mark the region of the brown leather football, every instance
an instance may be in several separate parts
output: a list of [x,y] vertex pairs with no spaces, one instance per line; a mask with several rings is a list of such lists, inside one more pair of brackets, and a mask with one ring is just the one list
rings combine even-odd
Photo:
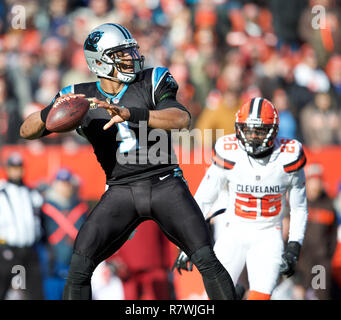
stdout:
[[65,132],[70,131],[76,129],[80,125],[83,118],[89,109],[90,101],[85,98],[79,97],[74,97],[67,100],[65,99],[61,100],[54,104],[49,113],[46,120],[46,129],[52,132]]

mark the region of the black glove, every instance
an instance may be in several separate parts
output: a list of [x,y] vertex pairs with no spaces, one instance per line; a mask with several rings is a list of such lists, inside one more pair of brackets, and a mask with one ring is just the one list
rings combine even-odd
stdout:
[[181,269],[188,271],[192,271],[193,269],[193,264],[190,260],[189,258],[183,251],[179,250],[179,253],[177,258],[176,259],[172,268],[172,272],[176,268],[180,275],[182,274],[181,271]]
[[298,242],[294,241],[293,241],[288,242],[288,243],[284,253],[282,256],[282,262],[280,266],[280,274],[289,277],[291,277],[295,272],[296,263],[297,263],[300,252],[301,246]]

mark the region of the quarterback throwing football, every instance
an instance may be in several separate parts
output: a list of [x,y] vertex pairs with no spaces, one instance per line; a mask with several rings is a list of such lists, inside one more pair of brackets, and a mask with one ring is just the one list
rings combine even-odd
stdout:
[[[248,299],[258,299],[265,300],[270,299],[272,292],[276,285],[279,274],[290,276],[294,273],[295,265],[299,255],[304,236],[307,217],[307,207],[305,187],[305,177],[303,167],[307,161],[300,142],[293,139],[286,139],[277,137],[279,122],[278,112],[271,102],[262,98],[253,98],[243,105],[237,113],[235,126],[236,134],[227,135],[220,138],[216,143],[214,150],[213,161],[195,194],[195,198],[205,216],[209,214],[213,204],[222,190],[227,187],[228,193],[226,214],[230,214],[229,221],[224,232],[219,235],[214,247],[215,253],[236,283],[245,265],[247,269],[250,289]],[[289,200],[290,210],[289,242],[284,246],[282,235],[282,221],[287,195]],[[188,258],[184,254],[179,256],[176,262],[178,270],[182,268],[188,270]]]
[[[50,133],[46,128],[46,122],[49,112],[59,101],[81,97],[92,98],[95,105],[88,110],[76,131],[91,143],[98,161],[106,174],[107,189],[82,226],[76,238],[63,298],[75,300],[92,299],[90,279],[94,270],[98,264],[112,255],[122,246],[139,224],[146,220],[154,220],[171,241],[186,252],[201,273],[208,296],[212,299],[236,299],[237,295],[231,278],[214,253],[208,230],[200,210],[185,182],[171,143],[171,135],[170,130],[187,128],[190,122],[190,115],[186,108],[176,100],[178,85],[166,67],[143,68],[144,57],[140,55],[137,42],[126,28],[118,24],[107,23],[95,28],[87,37],[84,44],[84,54],[90,70],[100,79],[96,82],[74,84],[61,90],[49,106],[29,116],[21,126],[21,137],[34,140]],[[196,231],[190,233],[191,227]]]

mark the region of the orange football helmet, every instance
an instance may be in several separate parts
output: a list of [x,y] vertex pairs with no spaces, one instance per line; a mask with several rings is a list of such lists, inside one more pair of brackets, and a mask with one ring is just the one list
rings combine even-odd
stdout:
[[257,97],[247,101],[236,114],[236,120],[235,124],[236,136],[244,146],[247,153],[251,156],[257,158],[263,157],[271,153],[274,145],[274,141],[277,135],[279,126],[279,118],[278,111],[270,101],[264,98]]

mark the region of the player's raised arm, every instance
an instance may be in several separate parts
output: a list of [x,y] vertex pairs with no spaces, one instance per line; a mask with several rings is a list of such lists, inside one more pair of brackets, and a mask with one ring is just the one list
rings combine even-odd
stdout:
[[190,117],[188,113],[182,110],[175,108],[169,108],[167,109],[150,111],[150,115],[148,123],[150,127],[163,129],[167,130],[176,129],[187,129],[190,124]]
[[67,93],[69,94],[61,95],[62,96],[57,95],[56,99],[54,99],[52,103],[48,106],[42,110],[33,113],[28,116],[23,123],[20,128],[20,135],[22,138],[30,140],[37,139],[51,132],[46,129],[46,120],[49,113],[52,107],[60,101],[64,99],[67,100],[78,97],[83,97],[86,95],[80,94]]
[[22,138],[31,140],[36,139],[41,137],[46,128],[45,127],[45,123],[42,121],[41,116],[41,111],[36,111],[28,116],[23,123],[20,128],[20,135]]
[[190,126],[191,116],[189,112],[182,104],[178,102],[176,97],[178,89],[178,85],[174,78],[170,73],[167,68],[154,68],[152,75],[153,82],[152,87],[152,98],[154,106],[153,110],[150,111],[148,125],[153,128],[159,128],[167,130],[174,129],[186,129]]
[[97,103],[97,107],[105,108],[109,112],[112,117],[110,121],[106,123],[103,129],[106,130],[116,123],[127,121],[135,123],[139,123],[141,121],[146,121],[149,127],[162,129],[166,130],[177,129],[184,129],[189,127],[190,121],[190,117],[188,112],[175,108],[169,108],[161,110],[152,110],[142,109],[131,107],[119,107],[119,106],[110,104],[104,101],[101,101],[97,99],[93,99],[94,102]]

